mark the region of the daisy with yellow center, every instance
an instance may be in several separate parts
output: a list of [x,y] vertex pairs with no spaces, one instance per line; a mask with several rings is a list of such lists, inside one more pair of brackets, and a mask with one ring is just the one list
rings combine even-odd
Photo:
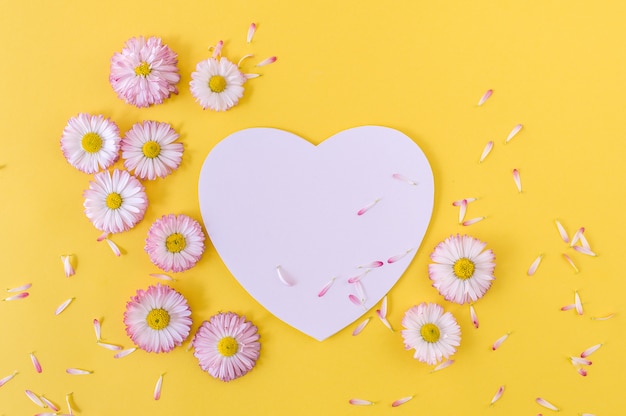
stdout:
[[415,349],[414,358],[430,365],[434,365],[452,356],[460,344],[461,335],[460,328],[455,319],[449,311],[445,313],[440,305],[433,303],[422,303],[409,309],[403,317],[402,324],[406,329],[402,330],[402,335],[406,349]]
[[170,214],[159,219],[152,225],[148,233],[145,249],[153,263],[158,267],[164,271],[181,272],[194,266],[201,257],[204,250],[204,241],[205,237],[199,223],[193,219],[185,215],[177,215]]
[[95,173],[112,165],[119,158],[120,140],[119,129],[115,123],[101,115],[93,115],[82,113],[69,120],[63,132],[61,140],[61,149],[66,159],[72,166],[85,173]]
[[152,180],[158,177],[163,178],[177,169],[181,162],[183,150],[183,145],[175,142],[180,135],[167,123],[152,121],[145,121],[136,124],[126,133],[121,143],[122,155],[126,169],[133,172],[138,178]]
[[190,317],[191,313],[186,299],[171,287],[160,285],[151,286],[146,290],[138,290],[135,296],[127,303],[124,315],[124,321],[127,333],[133,342],[140,348],[148,352],[169,352],[176,346],[180,345],[189,335],[192,322]]
[[490,287],[495,278],[493,274],[495,267],[495,255],[491,249],[485,250],[486,243],[472,237],[455,235],[448,238],[436,246],[430,257],[435,262],[430,264],[428,270],[430,279],[433,281],[433,285],[446,300],[461,304],[474,302],[482,297]]
[[215,378],[227,382],[240,377],[249,372],[255,365],[260,353],[259,335],[256,327],[244,317],[231,312],[214,315],[201,325],[193,339],[194,355],[198,360],[201,368]]
[[84,193],[84,206],[86,215],[96,228],[107,233],[116,233],[129,230],[135,226],[144,216],[148,203],[147,197],[144,186],[134,177],[125,171],[116,169],[112,172],[106,171],[96,174],[88,189]]
[[191,93],[204,110],[208,108],[215,111],[225,111],[235,106],[243,95],[244,91],[243,85],[247,79],[245,75],[240,71],[239,67],[227,59],[218,55],[198,63],[196,67],[196,71],[192,73],[190,85]]

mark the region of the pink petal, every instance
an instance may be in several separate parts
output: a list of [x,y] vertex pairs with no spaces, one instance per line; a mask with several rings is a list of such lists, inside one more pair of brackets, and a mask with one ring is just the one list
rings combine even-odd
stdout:
[[490,98],[493,93],[493,91],[492,89],[488,89],[480,99],[477,105],[480,106],[482,106],[485,102],[486,100]]
[[222,40],[220,40],[213,49],[213,51],[212,58],[216,58],[220,56],[224,44]]
[[580,227],[575,233],[570,243],[571,248],[572,247],[577,243],[580,238],[580,236],[584,233],[585,229],[584,227]]
[[461,204],[459,206],[459,224],[462,223],[465,217],[467,208],[467,202],[466,200],[462,200]]
[[110,234],[108,232],[104,232],[98,237],[97,237],[96,241],[99,242],[103,241],[108,238]]
[[524,126],[521,124],[517,124],[511,131],[507,137],[505,141],[505,143],[507,143],[517,135],[522,128]]
[[590,246],[584,234],[584,230],[583,228],[583,232],[580,233],[579,238],[583,248],[590,250]]
[[[128,349],[120,351],[120,352],[114,355],[114,358],[118,359],[121,358],[125,357],[129,355],[137,350],[138,349],[134,347],[129,349]],[[190,344],[191,346],[191,343]]]
[[479,323],[473,304],[470,304],[470,314],[473,325],[477,330],[479,327]]
[[3,299],[3,301],[12,301],[16,300],[23,299],[29,296],[29,293],[27,292],[23,292],[16,295],[10,296],[6,298]]
[[577,306],[574,304],[568,304],[570,305],[566,305],[562,307],[561,306],[561,311],[567,311],[575,308]]
[[119,257],[121,256],[121,252],[119,248],[111,239],[107,238],[105,240],[115,255]]
[[559,409],[555,406],[549,402],[542,398],[538,397],[535,402],[544,407],[554,411],[559,411]]
[[453,364],[456,361],[449,359],[436,366],[432,371],[433,372],[439,371],[448,367]]
[[374,402],[368,400],[358,399],[350,399],[349,402],[352,405],[365,406],[370,405],[374,405]]
[[534,275],[538,267],[541,262],[543,255],[539,255],[533,262],[527,272],[528,276],[530,276]]
[[26,391],[25,389],[25,393],[30,400],[37,405],[43,408],[47,407],[46,406],[41,400],[38,395],[37,395],[33,392],[32,391],[27,389]]
[[288,279],[284,272],[283,274],[282,268],[279,264],[276,268],[278,279],[286,286],[292,286],[293,284],[294,283],[290,280],[292,279]]
[[40,396],[41,401],[48,407],[54,411],[55,412],[61,411],[60,410],[60,408],[55,404],[48,399],[43,396]]
[[485,146],[481,155],[480,160],[479,158],[479,163],[482,163],[490,153],[493,147],[494,143],[493,141],[489,141]]
[[39,361],[34,354],[35,353],[30,353],[30,355],[31,361],[37,373],[41,373],[42,372],[42,368],[40,363]]
[[358,268],[366,268],[370,269],[373,268],[377,268],[382,266],[385,264],[381,261],[373,261],[373,262],[366,265],[358,266]]
[[469,204],[471,202],[473,202],[477,200],[477,198],[465,198],[463,199],[457,200],[452,202],[452,205],[455,206],[460,206],[463,202],[464,201]]
[[386,318],[388,310],[388,302],[386,294],[383,298],[381,305],[380,311],[383,318]]
[[575,295],[575,305],[578,315],[582,315],[583,313],[583,309],[579,294],[578,293],[576,290]]
[[362,306],[363,304],[359,298],[358,298],[353,294],[349,294],[348,298],[354,305],[358,306]]
[[602,321],[610,319],[614,317],[615,315],[615,313],[611,313],[611,314],[601,317],[593,317],[590,319],[595,320]]
[[518,169],[513,169],[513,175],[514,181],[518,190],[518,192],[522,193],[522,188],[520,175]]
[[391,264],[396,262],[398,261],[404,257],[409,253],[413,250],[412,249],[408,249],[403,253],[390,257],[387,261],[387,263]]
[[154,400],[159,400],[161,395],[162,384],[163,380],[163,375],[162,373],[156,383],[153,396]]
[[555,225],[556,223],[557,228],[562,239],[565,243],[569,243],[569,237],[566,231],[562,225],[558,220],[555,220]]
[[355,328],[352,334],[354,336],[355,336],[361,333],[365,327],[369,322],[371,318],[367,318]]
[[271,56],[258,63],[254,66],[259,67],[260,67],[274,63],[278,59],[274,56]]
[[583,351],[580,355],[581,358],[585,358],[587,357],[596,351],[601,347],[604,345],[600,343],[590,347]]
[[32,287],[32,283],[28,283],[18,287],[12,288],[7,289],[7,292],[11,293],[20,292],[24,291]]
[[492,405],[502,397],[505,387],[506,386],[500,386],[498,390],[492,399],[490,403],[490,405]]
[[257,78],[261,76],[260,74],[252,73],[247,73],[243,74],[246,79],[252,79]]
[[583,365],[587,366],[592,365],[592,361],[585,359],[586,358],[575,357],[571,356],[570,359],[571,360],[573,365]]
[[414,396],[407,396],[394,401],[392,404],[392,407],[397,407],[404,404],[414,398]]
[[103,343],[105,342],[98,341],[97,344],[98,345],[104,348],[114,351],[118,351],[123,349],[123,347],[118,345],[107,343]]
[[94,319],[93,322],[94,329],[97,341],[100,341],[101,337],[101,325],[99,320],[98,319]]
[[575,271],[577,274],[579,271],[579,270],[573,261],[567,254],[564,253],[562,254],[564,258],[571,266]]
[[72,303],[75,298],[74,299],[73,297],[68,299],[58,306],[55,311],[55,315],[59,315],[61,313]]
[[380,198],[378,198],[366,206],[360,209],[357,213],[358,216],[360,216],[364,214],[377,204],[380,200]]
[[377,309],[376,312],[377,315],[381,321],[390,331],[394,332],[394,331],[391,325],[388,321],[382,314],[381,310]]
[[332,277],[330,281],[326,283],[324,287],[322,288],[318,294],[318,297],[322,297],[326,294],[333,284],[335,280],[335,277]]
[[370,272],[370,268],[363,273],[359,275],[348,279],[348,283],[355,283],[359,281],[366,275]]
[[166,274],[158,273],[153,273],[148,276],[150,276],[161,280],[170,281],[176,281],[176,279],[175,279],[170,276]]
[[17,371],[14,372],[14,373],[4,377],[1,379],[0,380],[0,387],[1,387],[5,384],[11,380],[17,375]]
[[583,246],[573,246],[573,248],[574,250],[586,255],[594,257],[598,255],[597,254],[589,249]]
[[469,226],[481,221],[485,219],[486,217],[482,216],[484,217],[479,217],[468,220],[463,222],[462,225],[465,226]]
[[71,263],[71,256],[73,255],[63,255],[61,257],[64,267],[64,272],[66,277],[69,277],[75,274],[75,271]]
[[251,23],[248,30],[247,37],[247,43],[249,43],[251,42],[254,35],[257,27],[255,23]]
[[502,344],[508,337],[510,333],[507,333],[494,342],[492,346],[492,350],[494,351],[499,348]]
[[578,368],[577,371],[580,375],[584,377],[587,376],[587,371],[583,368]]
[[392,176],[393,178],[407,183],[411,185],[417,185],[417,183],[411,179],[401,174],[395,173]]
[[67,368],[66,371],[67,374],[74,375],[89,375],[93,373],[93,371],[86,370],[82,369],[74,368]]
[[358,281],[354,283],[355,289],[356,287],[357,294],[360,300],[361,300],[361,304],[363,304],[367,298],[365,294],[364,288],[361,282],[359,281]]

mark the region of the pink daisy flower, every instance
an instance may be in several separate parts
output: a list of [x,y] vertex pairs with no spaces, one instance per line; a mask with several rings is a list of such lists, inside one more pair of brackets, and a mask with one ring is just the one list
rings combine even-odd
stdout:
[[89,188],[84,193],[84,206],[86,215],[96,228],[107,233],[117,233],[131,229],[143,218],[148,205],[147,197],[144,187],[135,177],[131,176],[128,172],[115,169],[112,174],[108,171],[100,172],[94,176],[94,181],[90,182]]
[[178,94],[176,86],[180,79],[177,56],[168,46],[163,44],[160,38],[152,37],[146,38],[141,37],[128,39],[121,53],[117,52],[111,59],[111,63],[109,80],[118,97],[127,103],[140,107],[147,107],[153,104],[160,104],[173,93]]
[[204,241],[205,237],[198,222],[191,218],[185,215],[177,215],[169,214],[158,219],[151,227],[148,232],[145,249],[153,263],[158,267],[164,271],[181,272],[193,267],[201,257],[204,251]]
[[146,290],[138,290],[127,304],[124,319],[127,334],[138,347],[148,352],[169,352],[176,346],[180,346],[189,335],[192,322],[190,317],[191,313],[187,300],[178,292],[170,287],[158,284],[157,286],[151,286]]
[[411,308],[403,316],[402,325],[407,329],[401,330],[405,345],[405,349],[415,349],[414,358],[421,362],[431,365],[437,364],[453,355],[460,344],[461,335],[460,328],[450,311],[445,313],[440,305],[433,303],[422,303]]
[[225,111],[235,106],[243,95],[244,91],[243,85],[247,78],[234,63],[223,57],[213,57],[198,63],[196,67],[196,71],[192,73],[190,85],[191,92],[203,109],[210,109],[216,111]]
[[490,287],[492,282],[495,278],[493,274],[495,267],[495,255],[491,249],[483,251],[487,244],[473,237],[456,235],[448,238],[436,246],[430,257],[436,263],[428,265],[429,278],[433,281],[433,285],[446,300],[460,304],[473,302],[482,297]]
[[164,178],[180,166],[184,146],[180,143],[172,143],[180,137],[169,124],[153,121],[145,121],[136,124],[126,133],[121,145],[122,155],[126,169],[134,171],[135,175],[141,179],[147,179],[152,180],[158,177]]
[[199,361],[200,367],[214,377],[226,382],[239,378],[249,372],[255,365],[260,353],[259,335],[257,331],[257,327],[243,317],[231,312],[216,314],[202,323],[193,339],[194,355]]
[[63,132],[61,140],[61,149],[66,159],[72,166],[85,173],[94,173],[107,168],[119,159],[120,137],[118,125],[101,115],[93,115],[82,113],[69,120]]

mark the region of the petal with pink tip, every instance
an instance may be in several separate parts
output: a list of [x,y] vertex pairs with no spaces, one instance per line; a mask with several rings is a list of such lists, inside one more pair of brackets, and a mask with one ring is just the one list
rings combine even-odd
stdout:
[[163,380],[163,374],[161,374],[156,383],[153,396],[154,400],[159,400],[161,395],[162,386]]
[[611,313],[611,314],[605,316],[599,317],[594,317],[590,318],[593,320],[602,321],[608,320],[614,317],[615,315],[615,313]]
[[470,304],[470,314],[473,325],[477,330],[479,327],[479,323],[477,315],[473,306],[473,304]]
[[394,173],[392,176],[393,178],[407,183],[414,186],[418,183],[404,175],[398,173]]
[[493,141],[489,141],[485,146],[479,160],[479,163],[482,163],[490,153],[492,151],[494,143]]
[[7,292],[11,293],[20,292],[24,291],[32,287],[32,283],[28,283],[21,286],[7,289]]
[[411,249],[407,249],[405,252],[391,257],[387,260],[387,263],[392,264],[398,261],[404,257],[413,250]]
[[559,220],[555,220],[555,225],[556,223],[557,228],[562,239],[565,243],[569,243],[569,237],[566,231],[562,225]]
[[30,353],[30,356],[32,364],[34,368],[37,373],[41,373],[42,371],[42,367],[39,361],[35,355],[33,354],[35,353]]
[[604,345],[601,343],[590,347],[583,351],[580,355],[581,358],[585,358],[587,357],[596,351]]
[[456,207],[457,206],[461,206],[459,205],[465,201],[469,204],[471,202],[473,202],[477,200],[479,198],[466,198],[458,200],[452,202],[452,205]]
[[74,375],[88,375],[93,374],[93,371],[76,368],[67,368],[66,371],[67,374]]
[[585,229],[584,227],[580,227],[575,233],[571,240],[570,245],[572,247],[578,242],[582,234],[584,233]]
[[67,394],[66,395],[66,402],[70,416],[74,416],[73,415],[74,410],[72,406],[73,393],[69,393]]
[[374,261],[366,265],[363,265],[357,267],[359,268],[368,268],[366,269],[377,268],[382,266],[385,264],[381,261]]
[[597,255],[597,254],[588,248],[581,246],[575,245],[577,246],[573,246],[573,249],[576,251],[589,256],[596,257]]
[[120,257],[121,255],[121,251],[117,245],[117,244],[112,241],[111,239],[107,238],[105,240],[113,252],[117,257]]
[[563,257],[570,265],[575,271],[577,273],[580,271],[573,261],[567,254],[563,253]]
[[44,396],[41,396],[39,397],[44,404],[55,412],[61,411],[60,410],[60,408],[55,404]]
[[365,292],[365,290],[363,284],[359,281],[357,282],[355,282],[354,285],[356,289],[358,297],[361,301],[361,303],[364,303],[367,298]]
[[221,40],[215,45],[217,46],[213,47],[213,51],[212,58],[215,58],[220,57],[224,42]]
[[464,226],[469,226],[477,223],[485,219],[486,217],[482,216],[484,217],[479,217],[464,221],[462,224]]
[[582,368],[578,368],[577,370],[578,374],[579,374],[584,377],[587,376],[587,372],[586,369]]
[[[121,351],[113,356],[117,359],[125,357],[131,354],[137,350],[136,346],[132,348]],[[192,345],[191,342],[190,345]]]
[[584,358],[577,357],[571,356],[570,359],[573,365],[583,365],[587,366],[592,365],[592,361],[588,360]]
[[325,284],[318,294],[318,297],[323,297],[333,285],[335,280],[335,277],[332,277],[330,281]]
[[0,387],[1,387],[11,380],[17,375],[17,371],[16,371],[11,374],[0,379]]
[[432,371],[433,372],[439,371],[448,367],[454,364],[455,360],[453,360],[449,359],[436,366]]
[[114,351],[119,351],[123,349],[123,347],[115,344],[106,343],[99,341],[96,344],[106,349]]
[[64,267],[64,272],[66,277],[69,277],[75,274],[75,271],[71,263],[71,256],[73,255],[63,255],[61,257]]
[[406,403],[414,398],[413,394],[412,396],[408,396],[398,399],[393,402],[392,403],[391,407],[397,407],[402,405]]
[[559,310],[563,311],[567,311],[575,308],[577,306],[574,304],[568,304],[570,305],[566,305],[560,308],[562,309]]
[[578,314],[578,315],[582,315],[583,313],[583,308],[581,300],[579,295],[577,291],[575,293],[575,307]]
[[481,106],[490,98],[493,93],[493,91],[492,89],[488,89],[483,95],[480,99],[477,105],[480,106]]
[[461,224],[464,220],[466,214],[467,208],[467,200],[462,200],[460,205],[459,206],[459,224]]
[[502,387],[501,385],[493,397],[490,403],[490,405],[492,405],[499,400],[502,396],[504,392],[505,386],[503,385]]
[[247,38],[247,43],[251,43],[251,42],[256,31],[257,27],[255,23],[251,23],[248,29]]
[[60,314],[73,302],[75,298],[73,297],[71,298],[70,298],[65,301],[58,306],[55,311],[55,315],[59,315]]
[[513,171],[512,172],[514,181],[519,193],[523,192],[522,191],[522,187],[520,174],[518,169],[513,169]]
[[361,216],[367,212],[375,206],[381,199],[379,198],[375,199],[375,200],[364,207],[357,211],[357,215],[360,216]]
[[104,232],[98,237],[97,237],[96,241],[99,242],[103,241],[109,237],[110,233],[106,232]]
[[148,276],[158,279],[168,281],[176,281],[176,279],[175,279],[170,276],[166,274],[158,273],[152,273]]
[[538,397],[535,402],[541,406],[554,411],[559,411],[559,409],[555,406],[546,400],[540,397]]
[[252,73],[247,73],[243,74],[246,79],[247,80],[257,78],[261,76],[260,74]]
[[581,243],[583,248],[590,250],[590,246],[584,234],[584,232],[581,232],[579,239]]
[[10,296],[6,298],[3,299],[3,301],[13,301],[23,299],[29,296],[29,293],[27,292],[23,292],[16,295]]
[[376,313],[377,315],[381,321],[390,331],[394,332],[394,331],[391,325],[388,321],[382,314],[381,310],[377,308]]
[[42,401],[39,396],[30,390],[26,389],[25,392],[26,396],[34,403],[39,406],[43,408],[47,407],[46,406]]
[[386,294],[383,298],[381,305],[380,312],[381,310],[381,315],[384,319],[385,318],[387,317],[388,307],[388,303],[387,296]]
[[367,318],[355,328],[352,334],[354,336],[360,334],[369,322],[371,318],[367,317],[369,318]]
[[505,141],[505,143],[507,143],[515,137],[519,132],[522,129],[523,125],[521,124],[517,124],[517,125],[513,127],[513,128],[507,137]]
[[493,351],[497,350],[508,337],[509,337],[510,333],[507,333],[501,337],[493,343],[492,348]]
[[98,319],[94,319],[93,322],[94,329],[97,341],[100,341],[101,337],[101,325],[99,320]]
[[530,276],[534,275],[537,270],[538,267],[542,260],[543,256],[543,254],[541,255],[539,255],[533,262],[529,268],[527,273],[529,277]]
[[348,298],[354,305],[358,306],[362,306],[363,304],[359,298],[353,294],[349,294]]
[[348,283],[355,283],[361,280],[366,275],[370,272],[370,268],[363,273],[359,275],[348,279]]
[[360,399],[350,399],[349,402],[351,405],[364,406],[374,405],[374,402],[368,400]]
[[276,62],[277,59],[274,55],[263,60],[255,65],[256,67],[260,67],[268,65],[273,63]]
[[286,276],[286,275],[283,271],[281,266],[279,264],[276,268],[278,278],[282,284],[283,283],[286,286],[292,286],[293,284],[292,280]]

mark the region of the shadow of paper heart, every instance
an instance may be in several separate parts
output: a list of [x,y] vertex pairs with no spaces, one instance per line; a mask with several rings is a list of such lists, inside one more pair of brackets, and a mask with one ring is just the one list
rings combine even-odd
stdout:
[[[336,333],[360,317],[386,294],[403,274],[421,244],[432,214],[434,191],[432,171],[424,153],[410,138],[396,130],[378,126],[364,126],[342,131],[316,146],[294,134],[279,129],[253,128],[236,132],[218,143],[206,158],[199,178],[199,201],[204,224],[215,248],[229,270],[250,295],[282,321],[320,341]],[[361,280],[365,301],[358,307],[349,300],[350,293],[360,297],[356,285],[347,280],[364,272],[373,261],[383,261],[383,266],[371,269]],[[333,278],[335,283],[322,298],[317,294]],[[294,284],[287,286],[278,277],[277,265],[285,277]],[[389,263],[388,258],[402,256],[398,261]]]

